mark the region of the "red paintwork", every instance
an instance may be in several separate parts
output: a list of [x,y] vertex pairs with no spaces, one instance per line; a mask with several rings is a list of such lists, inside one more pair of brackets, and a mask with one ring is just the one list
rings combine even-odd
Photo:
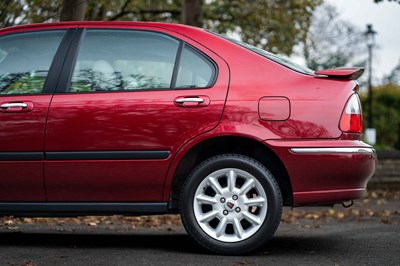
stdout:
[[[150,91],[143,91],[114,93],[55,95],[49,113],[46,136],[46,151],[77,151],[88,150],[92,151],[123,150],[170,150],[173,155],[187,140],[215,127],[220,119],[227,89],[227,80],[222,79],[214,88],[207,91],[211,100],[208,106],[195,108],[179,107],[175,106],[174,99],[184,95],[199,95],[204,94],[204,90]],[[47,163],[45,169],[48,200],[74,201],[91,200],[98,201],[114,199],[124,201],[161,201],[165,175],[170,162],[171,158],[166,161],[134,161],[129,163],[122,161],[115,161],[107,163],[108,167],[104,168],[104,161],[90,162],[63,161]],[[77,191],[82,193],[70,193],[70,191]],[[118,178],[110,179],[110,175]]]
[[1,138],[0,145],[0,152],[23,151],[42,151],[44,144],[44,135],[45,123],[48,109],[51,98],[51,95],[33,96],[4,96],[0,96],[0,105],[12,102],[29,102],[34,103],[30,112],[0,112],[0,124],[1,122],[0,133]]
[[[218,80],[211,89],[198,89],[158,91],[142,91],[111,93],[54,95],[49,113],[46,136],[46,151],[77,151],[88,150],[92,151],[123,150],[170,150],[172,155],[165,161],[135,161],[131,162],[121,161],[107,162],[108,167],[104,168],[104,161],[90,162],[63,161],[47,163],[45,169],[47,196],[50,201],[162,201],[163,187],[167,170],[173,157],[183,144],[196,136],[217,126],[221,116],[228,89],[229,79],[228,65],[218,56],[212,53],[208,55],[218,64],[219,71]],[[195,107],[176,104],[175,100],[187,96],[198,96],[204,98],[205,102]],[[181,38],[205,53],[210,53],[207,49],[190,39],[170,31],[159,29],[159,31]],[[142,27],[135,28],[155,30],[151,27]],[[119,178],[110,179],[110,174]]]
[[[48,109],[51,98],[51,95],[33,96],[6,96],[4,95],[0,97],[0,105],[11,102],[21,102],[30,103],[32,109],[28,112],[0,112],[0,152],[43,152],[45,123]],[[1,161],[0,164],[0,201],[25,201],[29,200],[36,201],[41,201],[45,200],[45,192],[43,176],[43,162],[11,162]]]
[[[299,148],[308,147],[353,147],[364,148],[369,146],[359,141],[325,140],[317,141],[289,141],[285,142],[279,141],[268,141],[268,145],[272,145],[280,158],[284,158],[285,166],[291,178],[295,205],[299,205],[331,202],[335,202],[341,191],[347,195],[343,200],[358,198],[359,190],[365,190],[368,180],[373,174],[375,169],[374,164],[376,157],[368,154],[327,154],[301,155],[292,153],[287,147]],[[336,191],[330,196],[334,197],[329,199],[330,191]],[[316,195],[312,195],[314,191]]]
[[[46,182],[47,201],[169,201],[176,168],[183,157],[194,146],[216,136],[240,136],[256,140],[270,149],[281,159],[290,177],[294,194],[294,205],[337,202],[360,197],[374,169],[375,158],[364,154],[351,155],[333,154],[319,156],[293,154],[289,149],[293,147],[370,147],[353,138],[362,138],[359,133],[346,140],[341,139],[343,133],[338,126],[346,102],[358,88],[353,80],[321,78],[300,74],[200,29],[174,24],[127,22],[64,22],[22,26],[1,30],[0,34],[23,31],[73,27],[102,28],[125,28],[158,31],[188,42],[214,60],[218,67],[218,80],[212,88],[179,90],[118,92],[81,94],[57,94],[53,96],[48,114],[46,131],[44,135],[44,121],[51,96],[8,97],[0,96],[1,102],[26,100],[35,103],[34,111],[27,113],[0,114],[1,124],[0,151],[78,151],[169,150],[172,154],[165,160],[71,161],[44,161],[44,174],[39,170],[31,169],[35,182],[32,192],[28,191],[25,200],[43,200],[43,177]],[[185,96],[199,96],[207,100],[202,104],[185,106],[174,101]],[[354,69],[324,71],[316,74],[340,77],[355,75]],[[1,175],[0,184],[14,183]],[[0,169],[12,172],[13,164],[6,165]],[[13,199],[13,193],[9,193],[4,200]],[[15,183],[8,186],[18,188],[18,179]],[[27,174],[23,179],[31,178]]]
[[40,202],[46,200],[45,193],[45,189],[43,177],[43,162],[19,161],[20,162],[0,161],[0,177],[1,175],[0,184],[1,184],[0,189],[1,190],[0,197],[0,201],[36,201]]

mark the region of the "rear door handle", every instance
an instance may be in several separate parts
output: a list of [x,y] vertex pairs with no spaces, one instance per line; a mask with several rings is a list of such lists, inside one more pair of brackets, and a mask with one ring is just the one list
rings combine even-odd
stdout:
[[3,108],[18,108],[18,107],[22,108],[26,108],[29,106],[25,103],[4,103],[6,104],[2,104],[0,107]]
[[204,101],[204,99],[200,98],[177,98],[179,99],[175,99],[175,102],[179,104],[188,103],[203,103]]
[[34,105],[33,102],[28,101],[24,101],[22,102],[8,102],[0,104],[0,111],[3,112],[7,113],[24,112],[28,112],[32,110],[33,110]]
[[181,96],[176,98],[175,98],[174,102],[176,106],[181,107],[201,107],[208,106],[210,102],[210,101],[209,97],[205,96]]

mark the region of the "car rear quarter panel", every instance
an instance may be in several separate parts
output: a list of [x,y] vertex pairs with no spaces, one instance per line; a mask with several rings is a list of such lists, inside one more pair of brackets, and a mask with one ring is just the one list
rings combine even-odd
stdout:
[[[230,66],[231,76],[230,88],[224,115],[220,126],[228,125],[238,133],[265,140],[270,139],[304,139],[339,138],[342,133],[338,126],[342,111],[346,102],[356,86],[355,81],[347,81],[323,79],[301,74],[250,52],[240,50],[225,56]],[[275,97],[275,96],[288,98],[290,103],[290,117],[284,121],[264,121],[257,118],[259,100],[263,97]]]

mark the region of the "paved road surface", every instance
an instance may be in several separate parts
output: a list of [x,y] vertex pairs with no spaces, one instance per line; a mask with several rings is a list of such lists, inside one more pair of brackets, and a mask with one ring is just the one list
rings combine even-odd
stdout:
[[165,225],[152,228],[135,227],[128,224],[102,223],[76,224],[14,223],[4,219],[0,227],[0,265],[158,265],[323,265],[400,265],[400,198],[388,201],[376,199],[373,204],[367,200],[366,205],[362,201],[356,206],[345,210],[339,206],[332,209],[324,208],[303,208],[293,211],[286,209],[284,219],[273,239],[259,252],[246,256],[221,256],[206,254],[195,245],[179,224]]

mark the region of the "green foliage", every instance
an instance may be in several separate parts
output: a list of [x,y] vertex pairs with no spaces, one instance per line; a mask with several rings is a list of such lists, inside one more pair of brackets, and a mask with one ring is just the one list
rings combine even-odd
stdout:
[[15,25],[20,24],[33,23],[37,23],[53,21],[58,20],[58,15],[61,10],[61,0],[50,1],[42,0],[25,0],[21,1],[11,0],[4,0],[0,2],[0,27],[6,27]]
[[180,18],[180,14],[181,1],[179,0],[162,1],[140,0],[88,0],[85,17],[86,20],[108,20],[113,21],[113,20],[136,21],[151,21],[174,22],[179,22]]
[[[235,32],[246,42],[268,50],[272,52],[290,55],[295,45],[305,41],[313,12],[317,6],[321,5],[322,0],[292,0],[286,1],[264,0],[212,0],[204,2],[203,7],[204,27],[222,34]],[[85,20],[110,20],[143,21],[181,22],[181,14],[182,0],[176,0],[160,1],[150,0],[88,0],[86,4]],[[55,0],[51,1],[39,0],[9,1],[7,0],[0,3],[0,27],[4,27],[19,24],[55,21],[59,19],[63,0]]]
[[[400,87],[393,84],[387,84],[382,86],[373,88],[372,106],[373,110],[373,125],[377,132],[377,144],[379,147],[389,149],[400,148]],[[365,117],[368,117],[367,100],[367,95],[362,94],[361,99]]]
[[[23,10],[23,6],[22,5],[19,1],[6,0],[0,2],[0,27],[6,27],[14,25],[17,23],[17,19],[21,14]],[[14,12],[9,12],[12,11]]]
[[[285,1],[263,0],[213,0],[204,2],[203,6],[204,28],[223,34],[236,32],[242,40],[249,43],[276,53],[283,53],[289,56],[292,52],[293,46],[305,40],[311,20],[312,14],[316,7],[320,5],[323,0],[295,0]],[[173,22],[177,23],[181,22],[181,9],[182,5],[180,0],[161,1],[137,0],[117,0],[111,1],[103,0],[97,1],[89,0],[87,5],[86,20],[121,20],[154,21]]]
[[275,53],[291,54],[295,45],[305,41],[311,21],[312,14],[316,7],[321,4],[322,0],[306,0],[302,1],[298,0],[283,1],[261,0],[238,0],[234,1],[226,0],[213,0],[204,5],[204,11],[205,27],[219,33],[234,32],[239,34],[243,41]]

